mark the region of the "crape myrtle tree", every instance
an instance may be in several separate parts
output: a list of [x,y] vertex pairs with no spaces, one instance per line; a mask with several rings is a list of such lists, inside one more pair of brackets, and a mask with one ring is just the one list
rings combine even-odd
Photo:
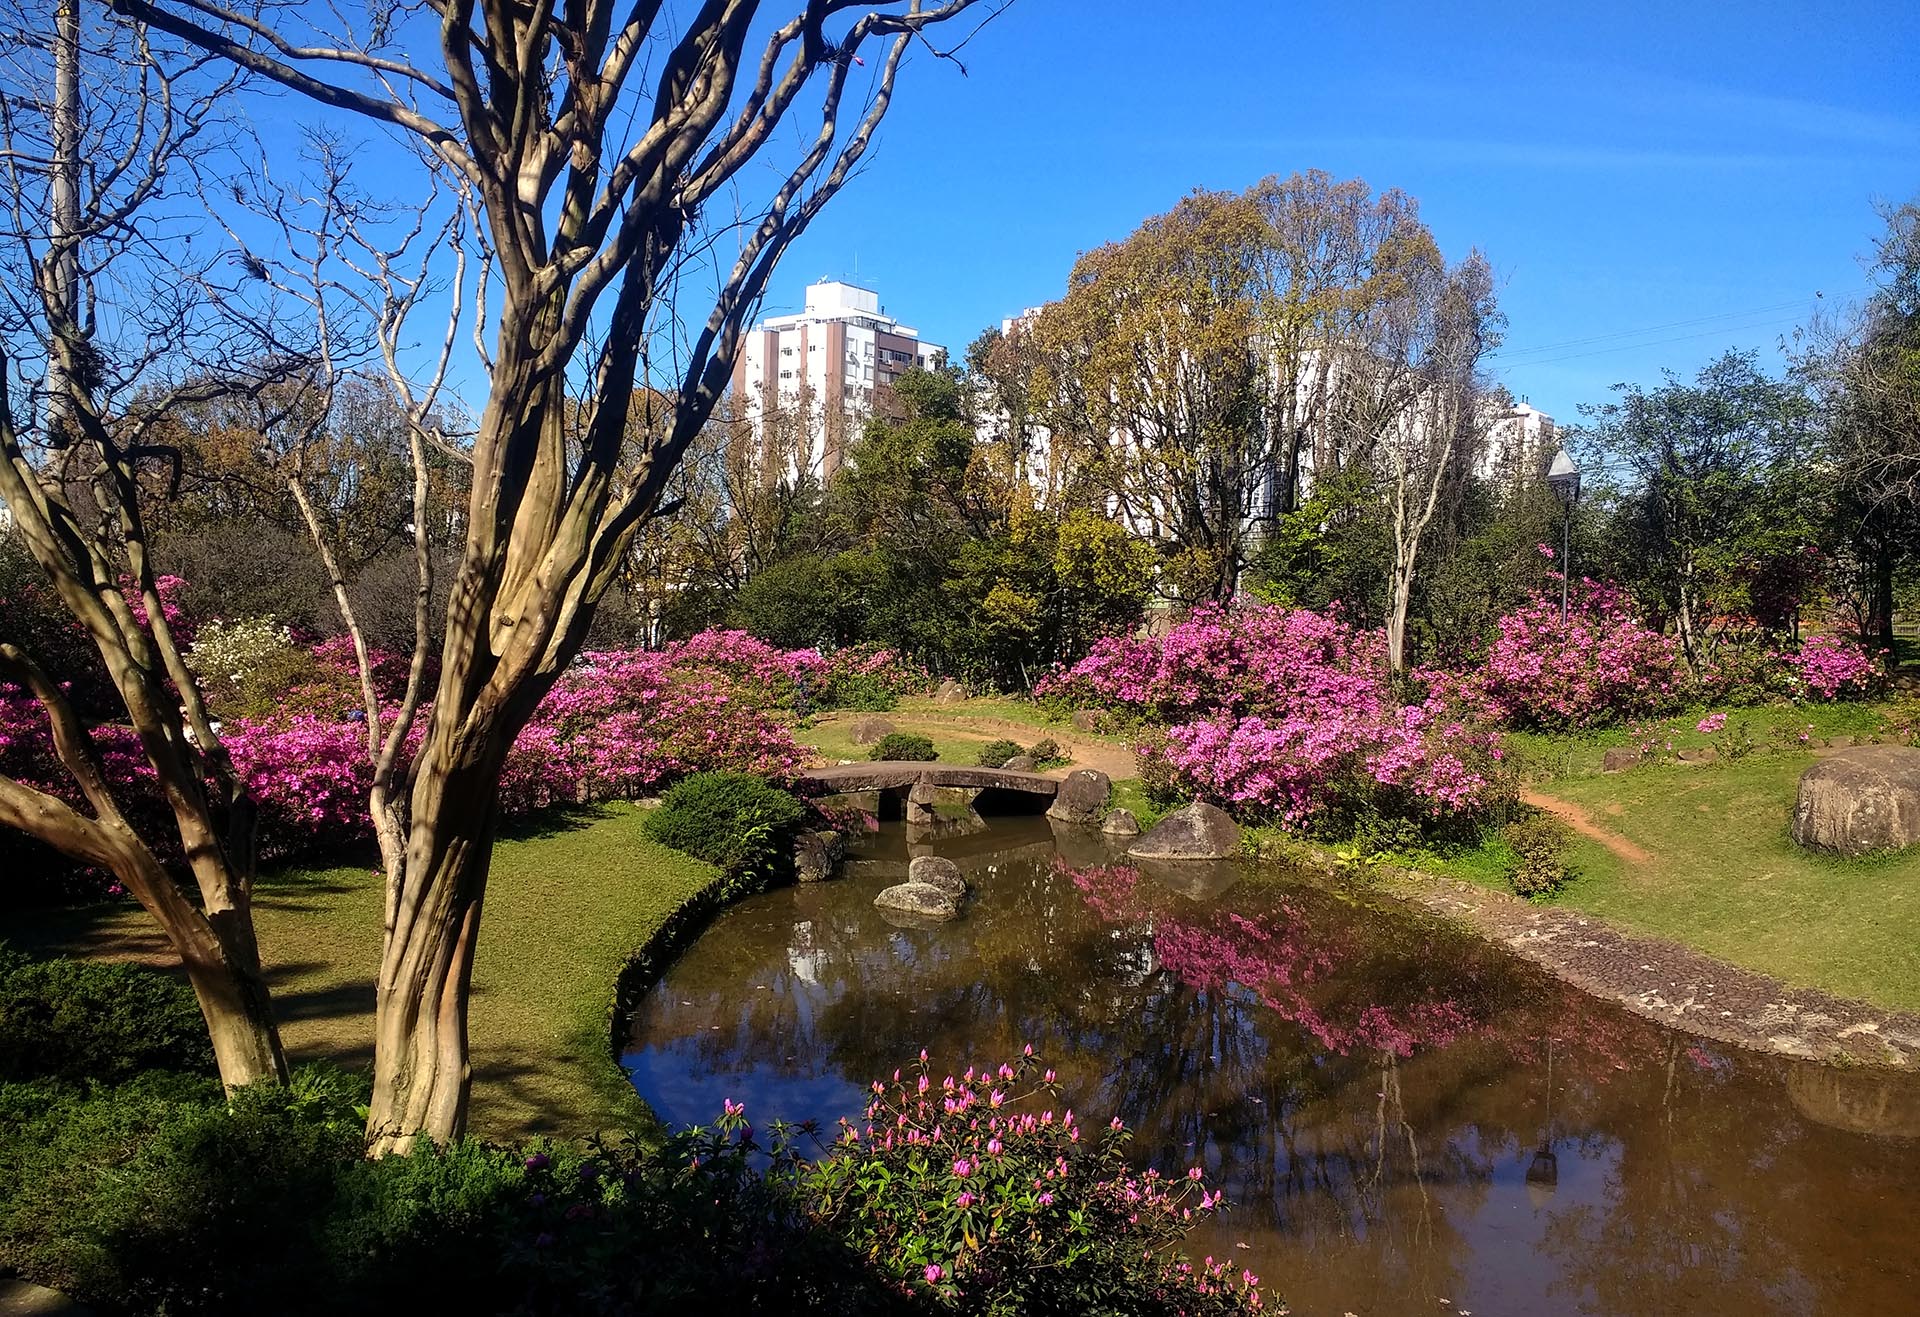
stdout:
[[[463,1129],[469,1090],[467,999],[486,885],[501,765],[519,730],[575,654],[638,526],[655,514],[674,469],[725,391],[741,335],[778,258],[854,171],[886,111],[910,46],[951,56],[971,24],[1005,7],[981,0],[882,6],[813,0],[786,18],[747,0],[709,0],[674,10],[653,0],[578,0],[538,5],[446,0],[430,6],[374,5],[357,26],[324,30],[336,11],[300,5],[116,0],[114,8],[263,80],[413,141],[471,198],[481,220],[472,241],[487,251],[487,393],[470,441],[469,501],[424,734],[410,765],[404,855],[388,876],[369,1131],[375,1153],[407,1148],[419,1133],[446,1140]],[[638,452],[625,442],[638,379],[672,398],[673,413]],[[771,191],[752,204],[741,192],[765,181]],[[738,250],[731,262],[717,258],[723,236]],[[793,157],[775,162],[775,148],[791,141]]]
[[[164,421],[173,410],[279,385],[285,372],[247,329],[218,312],[235,294],[215,254],[190,248],[197,177],[223,160],[228,134],[220,114],[238,76],[233,69],[168,44],[137,23],[64,0],[20,3],[8,11],[0,40],[0,262],[0,489],[16,534],[98,661],[113,694],[82,716],[64,672],[49,671],[29,647],[20,616],[0,620],[0,678],[36,700],[50,727],[53,762],[0,781],[0,822],[115,876],[159,924],[181,960],[206,1019],[220,1076],[230,1088],[287,1073],[250,918],[253,810],[210,718],[171,617],[141,506],[148,487],[177,478],[179,453],[164,441]],[[163,808],[143,829],[125,769],[110,771],[108,751],[137,747]],[[181,368],[192,360],[234,363],[216,375]]]

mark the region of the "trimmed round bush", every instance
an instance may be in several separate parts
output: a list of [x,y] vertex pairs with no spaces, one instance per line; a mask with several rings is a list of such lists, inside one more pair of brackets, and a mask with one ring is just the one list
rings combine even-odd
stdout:
[[797,797],[752,774],[717,771],[691,775],[664,793],[661,806],[645,819],[645,831],[658,842],[716,865],[745,891],[767,884],[791,864],[792,842],[808,812]]
[[874,761],[935,761],[938,756],[931,739],[923,735],[897,732],[888,735],[875,744],[869,758]]
[[1565,824],[1548,814],[1537,813],[1505,825],[1500,835],[1517,857],[1508,874],[1509,883],[1515,893],[1530,900],[1543,899],[1556,893],[1577,875],[1568,855],[1573,835]]
[[1000,739],[988,743],[981,747],[976,761],[982,767],[998,768],[1004,765],[1008,760],[1027,752],[1017,743],[1008,739]]

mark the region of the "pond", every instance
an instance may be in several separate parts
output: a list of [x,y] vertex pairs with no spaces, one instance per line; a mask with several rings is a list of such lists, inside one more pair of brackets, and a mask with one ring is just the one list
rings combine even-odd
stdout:
[[1002,1061],[1033,1042],[1090,1128],[1118,1113],[1136,1127],[1139,1159],[1172,1171],[1202,1163],[1234,1207],[1192,1243],[1250,1267],[1298,1314],[1888,1314],[1920,1311],[1920,1085],[1909,1079],[1766,1058],[1665,1030],[1578,992],[1496,946],[1389,902],[1367,903],[1279,874],[1218,865],[1140,874],[1098,835],[1027,817],[932,844],[961,865],[976,890],[958,921],[929,928],[895,928],[871,905],[874,894],[903,875],[909,851],[901,824],[888,823],[855,852],[842,879],[759,895],[724,912],[642,1001],[625,1061],[638,1092],[669,1122],[707,1122],[733,1097],[757,1120],[858,1117],[868,1083],[926,1049],[943,1070]]

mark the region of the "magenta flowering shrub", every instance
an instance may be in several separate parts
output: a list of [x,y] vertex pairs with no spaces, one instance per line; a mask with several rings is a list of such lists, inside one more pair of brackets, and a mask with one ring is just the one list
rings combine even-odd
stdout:
[[1559,601],[1536,592],[1525,605],[1502,617],[1479,670],[1460,677],[1461,683],[1509,725],[1553,729],[1596,726],[1669,708],[1680,699],[1683,688],[1682,658],[1672,640],[1637,621],[1622,590],[1585,580],[1572,594],[1568,616],[1562,621]]
[[1105,638],[1080,662],[1043,680],[1036,692],[1055,701],[1096,705],[1168,724],[1164,737],[1148,738],[1140,747],[1143,776],[1245,812],[1273,815],[1295,826],[1368,808],[1400,817],[1470,816],[1492,802],[1502,753],[1497,736],[1451,686],[1435,682],[1419,703],[1401,702],[1388,682],[1382,635],[1350,627],[1334,612],[1267,607],[1231,612],[1209,605],[1157,638]]
[[1859,645],[1836,635],[1816,635],[1805,640],[1797,653],[1786,658],[1805,697],[1825,701],[1865,698],[1877,693],[1883,683],[1883,673],[1878,661]]
[[784,650],[744,631],[711,629],[667,646],[662,655],[676,669],[707,671],[731,683],[742,697],[758,707],[797,710],[804,704],[814,708],[890,707],[899,697],[931,688],[931,676],[890,649],[853,648],[823,656],[817,649]]
[[[807,1217],[839,1236],[906,1289],[951,1310],[1068,1312],[1108,1307],[1103,1296],[1126,1296],[1128,1311],[1241,1314],[1262,1308],[1258,1277],[1221,1260],[1190,1261],[1177,1251],[1186,1233],[1221,1209],[1221,1193],[1208,1189],[1200,1166],[1172,1176],[1132,1167],[1125,1156],[1131,1133],[1117,1116],[1096,1130],[1081,1124],[1070,1107],[1058,1107],[1055,1077],[1028,1046],[1016,1062],[937,1077],[927,1055],[875,1083],[860,1127],[845,1121],[831,1154],[798,1173]],[[743,1110],[729,1100],[726,1120],[744,1121]]]

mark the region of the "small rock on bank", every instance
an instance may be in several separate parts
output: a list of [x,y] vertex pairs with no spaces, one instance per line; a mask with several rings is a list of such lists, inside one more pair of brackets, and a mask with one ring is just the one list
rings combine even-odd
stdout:
[[1047,810],[1047,817],[1064,822],[1082,824],[1098,823],[1105,810],[1111,787],[1108,775],[1096,769],[1077,769],[1060,782],[1053,804]]
[[1142,831],[1136,817],[1129,809],[1117,808],[1108,813],[1102,823],[1102,831],[1108,835],[1119,836],[1136,836]]
[[1230,816],[1216,806],[1197,801],[1166,816],[1128,849],[1128,855],[1134,859],[1213,860],[1232,858],[1240,853],[1239,829]]

